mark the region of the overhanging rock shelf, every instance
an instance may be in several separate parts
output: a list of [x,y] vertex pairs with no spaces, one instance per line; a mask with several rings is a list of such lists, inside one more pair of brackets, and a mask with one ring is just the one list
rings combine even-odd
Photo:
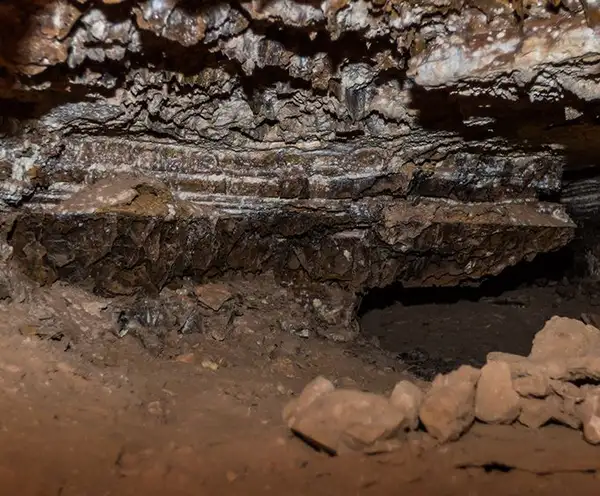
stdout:
[[[534,2],[425,0],[296,2],[288,0],[257,2],[14,0],[0,5],[0,95],[2,107],[0,154],[0,199],[7,215],[15,216],[7,241],[29,275],[44,283],[59,279],[88,284],[105,293],[155,292],[175,277],[218,278],[232,271],[275,271],[282,281],[329,284],[354,295],[399,281],[407,285],[453,285],[477,280],[546,251],[558,249],[572,239],[575,226],[560,201],[563,171],[594,169],[599,150],[598,115],[600,38],[595,7],[589,2]],[[587,216],[598,202],[585,200]]]

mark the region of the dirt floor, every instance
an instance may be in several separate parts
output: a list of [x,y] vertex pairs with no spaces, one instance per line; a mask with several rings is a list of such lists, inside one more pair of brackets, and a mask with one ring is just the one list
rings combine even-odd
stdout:
[[326,494],[436,494],[445,495],[598,494],[600,490],[600,448],[584,443],[579,432],[552,425],[535,432],[521,427],[475,426],[461,441],[438,447],[423,433],[410,437],[400,451],[371,456],[357,455],[333,457],[314,451],[288,432],[280,418],[283,405],[316,375],[323,374],[341,385],[388,393],[398,380],[414,374],[423,378],[461,363],[480,363],[491,350],[527,353],[533,335],[552,314],[575,316],[595,310],[590,292],[565,284],[551,282],[542,286],[527,286],[492,296],[473,293],[459,295],[480,301],[459,300],[440,293],[419,293],[377,308],[369,307],[362,319],[362,340],[350,345],[295,335],[270,327],[267,333],[251,327],[218,340],[204,333],[158,354],[131,333],[119,339],[109,328],[112,321],[103,317],[113,304],[62,285],[0,302],[0,494],[58,496],[160,494]]

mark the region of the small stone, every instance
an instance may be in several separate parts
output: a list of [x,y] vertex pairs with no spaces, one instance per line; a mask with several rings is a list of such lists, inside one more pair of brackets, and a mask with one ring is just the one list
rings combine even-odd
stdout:
[[585,324],[579,320],[554,316],[545,325],[543,329],[537,333],[533,341],[532,349],[529,358],[536,362],[584,356],[590,353],[590,350],[600,350],[600,330],[593,326]]
[[250,314],[244,314],[244,315],[236,317],[233,322],[233,330],[234,334],[239,335],[266,334],[269,330],[269,324],[259,316]]
[[475,392],[476,384],[480,374],[479,370],[469,366],[461,366],[459,369],[446,375],[439,375],[435,378],[431,388],[425,396],[420,409],[420,418],[429,433],[439,441],[444,442],[458,439],[473,423],[475,415]]
[[547,396],[550,391],[550,382],[547,376],[541,373],[538,373],[530,376],[519,377],[513,380],[513,387],[518,394],[523,397],[533,397],[542,398]]
[[477,419],[486,423],[503,424],[510,424],[519,416],[520,410],[520,399],[518,394],[513,388],[510,366],[504,362],[489,362],[482,368],[480,377],[477,386],[475,404],[475,414]]
[[300,412],[295,415],[290,423],[290,428],[298,434],[333,453],[341,453],[347,451],[365,450],[379,441],[389,439],[398,431],[405,420],[405,416],[394,407],[390,403],[386,398],[375,394],[353,390],[345,390],[339,389],[319,396]]
[[175,359],[176,362],[184,363],[189,364],[193,363],[195,359],[195,357],[194,353],[187,353],[177,356]]
[[283,414],[283,419],[290,428],[295,421],[295,417],[308,407],[313,402],[319,397],[335,390],[334,384],[330,381],[322,376],[319,376],[307,384],[301,393],[298,398],[293,399],[284,407]]
[[337,387],[347,389],[353,389],[360,390],[360,387],[358,383],[353,379],[349,377],[343,377],[339,379],[336,382]]
[[90,302],[85,302],[81,305],[84,311],[93,316],[101,317],[102,311],[106,309],[108,305],[106,302],[100,302],[92,301]]
[[538,429],[552,419],[552,413],[548,404],[544,399],[521,398],[520,403],[521,411],[518,420],[520,423],[530,428]]
[[197,299],[203,304],[217,313],[225,303],[233,297],[232,293],[226,285],[222,284],[205,284],[196,287],[195,292]]
[[583,431],[584,439],[591,444],[595,445],[600,444],[600,388],[594,388],[586,393],[585,397],[578,409],[578,413],[583,425]]
[[160,401],[153,401],[148,404],[147,409],[150,414],[157,417],[163,417],[164,415],[164,410]]
[[419,421],[419,410],[423,401],[424,393],[420,388],[411,382],[405,380],[397,383],[390,396],[390,404],[404,413],[406,420],[406,427],[412,430],[417,429]]
[[207,359],[203,359],[201,363],[201,367],[212,371],[216,371],[219,369],[219,365],[215,362],[211,360]]

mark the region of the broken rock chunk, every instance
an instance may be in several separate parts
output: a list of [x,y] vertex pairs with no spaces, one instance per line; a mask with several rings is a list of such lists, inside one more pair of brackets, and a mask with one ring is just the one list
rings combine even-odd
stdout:
[[319,376],[306,385],[299,397],[292,400],[286,405],[283,411],[283,419],[290,428],[296,420],[296,417],[300,414],[320,396],[335,390],[335,387],[333,383],[324,377]]
[[531,352],[529,358],[536,362],[557,360],[584,356],[596,351],[600,351],[600,330],[591,325],[587,325],[578,320],[554,316],[545,325],[543,329],[537,333],[534,339]]
[[216,312],[220,310],[226,302],[230,300],[233,296],[232,292],[230,290],[226,285],[214,283],[215,284],[208,284],[200,285],[195,288],[195,293],[199,302]]
[[420,410],[420,418],[429,433],[438,440],[442,442],[455,440],[471,426],[475,417],[475,388],[480,375],[479,370],[469,366],[461,366],[459,369],[446,375],[438,375],[435,379],[430,390],[426,395]]
[[414,431],[418,427],[419,419],[419,410],[423,400],[423,391],[417,386],[411,382],[405,380],[397,383],[392,392],[390,398],[390,403],[396,408],[403,412],[406,418],[406,427]]
[[597,387],[589,391],[588,391],[582,403],[579,407],[579,416],[583,425],[583,433],[585,440],[592,444],[600,444],[600,388]]
[[551,395],[544,399],[520,398],[520,405],[521,411],[518,421],[529,428],[538,428],[546,424],[551,420],[572,428],[577,430],[581,425],[581,421],[579,417],[576,402],[570,399],[563,399],[555,395]]
[[339,389],[328,393],[318,395],[306,408],[301,409],[289,418],[288,424],[295,433],[330,452],[337,454],[350,451],[363,450],[382,440],[390,439],[399,431],[406,420],[406,416],[389,402],[387,398],[375,394],[353,390],[345,390]]
[[540,372],[529,376],[519,377],[513,381],[513,387],[518,394],[523,397],[533,397],[542,398],[547,396],[550,391],[550,382],[548,376]]
[[543,399],[521,398],[520,405],[521,409],[520,414],[518,419],[520,423],[530,428],[536,429],[541,427],[547,423],[552,419],[552,412],[547,402]]
[[541,364],[534,363],[526,357],[514,354],[499,352],[490,352],[487,356],[487,362],[503,362],[509,365],[511,370],[511,374],[513,378],[531,376],[545,373],[545,367]]
[[488,423],[510,424],[518,417],[520,410],[520,400],[519,396],[513,387],[510,366],[504,362],[489,362],[482,368],[480,377],[477,386],[475,405],[475,415],[478,420]]

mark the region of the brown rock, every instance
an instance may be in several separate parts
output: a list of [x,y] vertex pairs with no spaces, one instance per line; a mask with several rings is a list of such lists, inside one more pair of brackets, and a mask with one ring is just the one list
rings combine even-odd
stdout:
[[547,376],[541,373],[537,373],[533,375],[521,377],[519,377],[513,380],[513,386],[515,390],[520,396],[527,397],[533,397],[542,398],[547,396],[550,391],[550,382]]
[[570,399],[565,400],[555,395],[551,395],[544,399],[539,399],[521,398],[520,403],[521,409],[521,413],[518,419],[520,423],[532,428],[538,428],[552,420],[572,428],[577,429],[581,426],[581,422],[578,408],[576,402]]
[[404,414],[406,419],[406,426],[412,430],[414,430],[418,427],[419,419],[419,410],[423,400],[424,392],[417,386],[409,381],[401,381],[396,384],[390,396],[390,403]]
[[587,325],[578,320],[554,316],[545,325],[543,329],[537,333],[533,341],[532,349],[529,358],[537,362],[583,356],[589,354],[590,350],[600,349],[600,330],[591,325]]
[[498,352],[492,352],[487,355],[487,362],[503,362],[508,364],[510,368],[512,377],[515,378],[533,375],[544,374],[546,369],[543,365],[531,362],[528,358],[520,355]]
[[537,429],[549,422],[552,418],[552,413],[548,404],[544,399],[539,399],[521,398],[520,403],[521,411],[518,420],[520,423],[528,427]]
[[600,388],[595,388],[592,390],[588,391],[583,401],[578,409],[578,413],[583,425],[583,433],[585,440],[592,444],[600,444]]
[[198,300],[207,307],[215,311],[219,311],[225,303],[231,299],[234,296],[226,285],[214,283],[215,284],[208,284],[197,286],[195,289],[195,293]]
[[439,441],[443,442],[455,440],[470,427],[474,420],[475,414],[475,387],[480,374],[479,370],[469,366],[463,366],[447,375],[438,375],[435,379],[431,388],[426,395],[420,409],[420,418],[429,433]]
[[283,419],[290,428],[296,420],[296,416],[300,414],[319,397],[325,394],[330,393],[336,389],[334,385],[331,381],[321,376],[319,376],[306,385],[299,397],[292,400],[284,407],[283,414]]
[[520,410],[520,400],[519,396],[513,387],[510,366],[504,362],[489,362],[482,368],[480,377],[477,385],[475,405],[475,414],[478,420],[488,423],[499,423],[506,424],[511,423],[519,416]]
[[549,404],[551,408],[553,420],[574,429],[579,429],[581,426],[581,419],[579,418],[577,406],[576,402],[572,399],[564,399],[557,396],[549,396],[546,400]]
[[551,380],[549,383],[551,388],[557,395],[566,400],[567,399],[577,402],[583,401],[585,394],[580,388],[573,384],[568,382],[556,380]]
[[321,394],[306,407],[291,417],[288,425],[296,433],[333,453],[338,453],[350,450],[363,450],[379,441],[391,438],[400,428],[406,417],[385,398],[374,394],[352,390],[343,390],[339,389],[325,394]]

